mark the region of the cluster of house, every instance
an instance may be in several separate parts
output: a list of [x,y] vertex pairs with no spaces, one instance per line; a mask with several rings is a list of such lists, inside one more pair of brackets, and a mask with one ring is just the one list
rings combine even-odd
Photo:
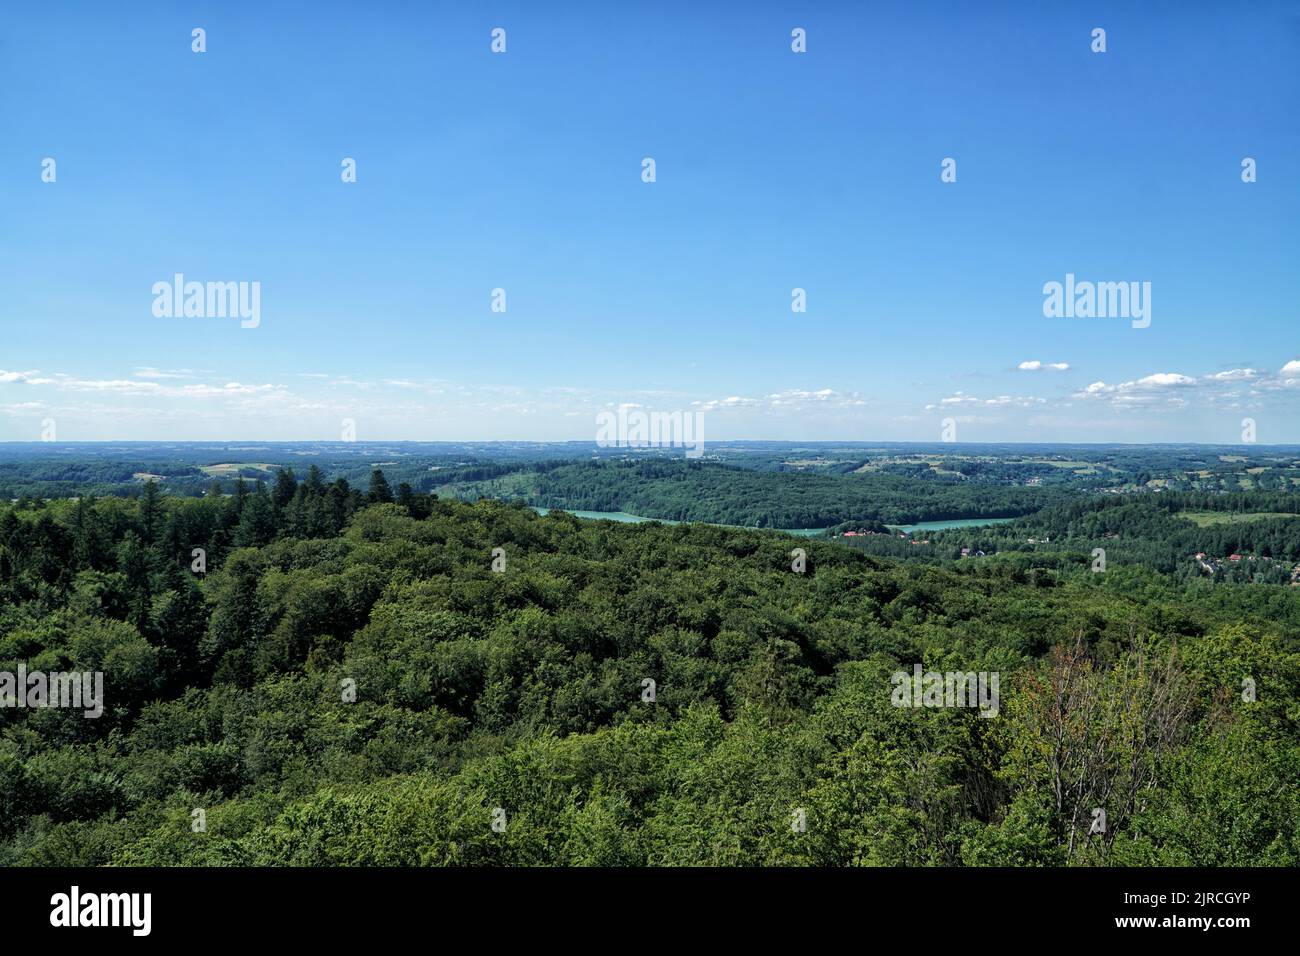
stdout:
[[[860,529],[846,531],[832,535],[836,538],[841,537],[847,538],[872,536],[887,537],[896,537],[909,540],[912,545],[927,545],[932,543],[930,538],[922,539],[912,538],[909,534],[898,532],[880,532]],[[963,547],[960,551],[960,558],[977,557],[983,557],[987,554],[982,550]],[[1044,543],[1051,539],[1043,538]],[[1029,539],[1032,543],[1036,539]]]
[[[1267,556],[1259,557],[1234,553],[1223,559],[1209,557],[1206,552],[1198,552],[1194,557],[1199,567],[1207,573],[1214,574],[1226,565],[1238,565],[1243,562],[1256,562],[1272,564],[1274,559]],[[1300,587],[1300,563],[1292,569],[1290,581],[1292,587]]]
[[[910,538],[906,533],[877,532],[868,530],[849,530],[840,534],[838,533],[833,535],[834,538],[843,537],[858,537],[873,536],[890,537],[895,536],[899,538]],[[930,539],[914,539],[910,539],[912,544],[931,544]]]

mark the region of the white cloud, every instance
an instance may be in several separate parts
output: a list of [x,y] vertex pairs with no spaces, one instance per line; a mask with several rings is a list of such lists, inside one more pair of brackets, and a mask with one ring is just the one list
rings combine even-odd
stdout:
[[1206,374],[1198,378],[1175,372],[1162,372],[1114,385],[1099,381],[1074,394],[1072,398],[1104,401],[1116,409],[1140,407],[1178,409],[1197,406],[1204,409],[1261,407],[1262,403],[1288,390],[1300,388],[1300,362],[1291,363],[1295,378],[1288,378],[1285,373],[1273,374],[1250,368],[1237,368]]
[[[1044,398],[1038,398],[1033,395],[998,395],[992,398],[977,398],[973,395],[968,395],[964,392],[959,392],[946,398],[939,399],[939,406],[981,406],[987,408],[994,408],[1002,406],[1014,406],[1020,408],[1028,408],[1048,401]],[[937,406],[929,405],[926,408],[934,408]]]
[[1046,363],[1039,360],[1028,360],[1020,363],[1017,368],[1023,371],[1067,371],[1071,368],[1067,362]]
[[1033,396],[1015,396],[1003,395],[983,399],[958,391],[952,396],[942,399],[936,404],[930,404],[926,406],[926,410],[934,410],[938,408],[945,408],[980,407],[987,408],[1010,407],[1028,408],[1045,403],[1046,399]]
[[47,410],[49,406],[42,402],[24,402],[2,405],[0,405],[0,410],[9,415],[27,415],[39,413]]
[[741,397],[732,395],[722,399],[716,399],[702,402],[698,401],[691,402],[691,405],[696,407],[701,411],[714,411],[722,409],[731,409],[745,407],[756,407],[762,404],[759,399]]
[[1152,396],[1167,389],[1189,387],[1197,385],[1196,379],[1179,373],[1163,372],[1149,375],[1139,379],[1112,386],[1102,381],[1095,382],[1075,394],[1076,398],[1108,396],[1118,400],[1132,401]]
[[772,409],[785,411],[803,409],[842,408],[864,406],[869,404],[856,393],[842,393],[830,388],[815,389],[788,389],[756,398],[732,395],[725,398],[690,402],[691,406],[703,411],[743,408],[760,408],[766,406]]
[[166,370],[151,367],[137,367],[133,373],[137,378],[150,379],[173,379],[196,378],[202,375],[212,374],[210,370],[176,369]]
[[1159,388],[1195,385],[1195,379],[1179,373],[1155,373],[1138,380],[1136,383],[1126,383],[1119,388],[1123,389],[1133,387],[1144,387]]
[[9,383],[30,383],[33,377],[39,374],[37,370],[23,371],[10,371],[0,370],[0,384]]

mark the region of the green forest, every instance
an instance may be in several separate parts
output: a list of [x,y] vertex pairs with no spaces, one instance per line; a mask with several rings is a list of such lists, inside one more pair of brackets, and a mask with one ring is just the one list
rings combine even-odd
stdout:
[[[1218,585],[1116,560],[1104,575],[1050,555],[904,562],[826,540],[711,525],[613,524],[491,500],[461,502],[373,472],[354,484],[316,469],[214,487],[203,497],[170,496],[149,480],[134,497],[25,498],[0,507],[0,670],[102,671],[105,707],[97,720],[70,709],[0,707],[0,862],[10,865],[1277,865],[1300,863],[1300,591],[1278,584]],[[963,706],[898,706],[895,675],[922,670],[997,675],[1001,694],[996,716]],[[610,471],[658,501],[679,481],[675,507],[686,517],[708,483],[688,467],[659,478],[638,465]],[[767,521],[815,525],[819,485],[807,482],[808,498]],[[635,505],[637,498],[605,501],[598,485],[582,506]],[[1015,497],[991,496],[983,507],[1016,514]],[[904,509],[877,497],[872,514],[897,519]],[[1124,503],[1100,512],[1104,531],[1123,519]],[[943,510],[946,481],[917,507]],[[540,476],[563,488],[564,468]]]
[[1012,517],[1028,514],[1062,499],[1062,492],[1053,488],[1009,486],[992,482],[968,481],[960,475],[922,478],[908,474],[879,472],[846,476],[796,472],[761,471],[738,465],[709,462],[661,460],[608,462],[592,460],[584,462],[538,463],[524,468],[505,466],[483,479],[483,469],[471,469],[471,481],[450,481],[437,487],[438,492],[464,498],[509,497],[534,505],[577,511],[621,511],[665,520],[698,521],[757,528],[827,528],[841,523],[873,520],[887,524],[974,517]]
[[1245,584],[1288,584],[1297,579],[1300,557],[1300,499],[1293,495],[1257,491],[1213,494],[1172,492],[1138,496],[1083,498],[1049,507],[1010,523],[942,531],[920,531],[903,540],[886,528],[867,522],[849,522],[838,528],[865,528],[883,534],[840,539],[842,543],[875,555],[936,562],[960,558],[962,549],[1013,560],[1023,567],[1088,566],[1097,547],[1104,550],[1108,561],[1167,573],[1184,582],[1209,581]]

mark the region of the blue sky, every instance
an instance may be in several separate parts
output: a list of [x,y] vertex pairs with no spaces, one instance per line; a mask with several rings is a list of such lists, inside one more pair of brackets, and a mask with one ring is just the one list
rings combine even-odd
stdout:
[[[347,417],[361,439],[593,439],[597,412],[625,403],[663,411],[704,410],[709,438],[936,440],[947,417],[963,441],[1238,441],[1249,416],[1261,442],[1300,442],[1300,189],[1300,6],[1216,4],[529,3],[457,4],[11,4],[0,17],[0,440],[33,440],[52,419],[59,439],[337,439]],[[1138,330],[1123,318],[1045,318],[1043,286],[1070,273],[1082,280],[1151,282],[1151,327]],[[260,325],[243,329],[236,318],[157,318],[152,287],[180,272],[189,280],[260,282]],[[357,183],[340,182],[343,157],[357,160]],[[506,29],[506,54],[490,52],[492,28]],[[791,52],[792,28],[807,30],[807,53]],[[943,158],[957,160],[957,182],[940,182]],[[192,28],[207,30],[207,52],[191,52]],[[1242,158],[1256,159],[1258,181],[1241,182]],[[807,312],[790,312],[794,287],[806,289]],[[506,313],[490,311],[492,289],[506,289]],[[1106,53],[1091,52],[1093,28],[1106,29]],[[655,158],[656,182],[642,182],[642,158]],[[56,181],[42,182],[44,158],[56,159]]]

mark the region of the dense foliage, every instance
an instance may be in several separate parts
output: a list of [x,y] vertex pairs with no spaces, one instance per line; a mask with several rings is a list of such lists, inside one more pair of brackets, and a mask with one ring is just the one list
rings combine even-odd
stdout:
[[533,505],[577,511],[621,511],[665,520],[700,521],[746,527],[798,529],[826,528],[845,522],[877,521],[887,524],[970,517],[1012,517],[1030,513],[1061,497],[1056,490],[936,477],[920,481],[914,476],[881,472],[835,476],[808,473],[770,472],[711,462],[671,460],[609,462],[596,460],[559,465],[539,464],[490,479],[438,486],[440,491],[472,499],[480,496],[517,498]]
[[915,560],[943,561],[960,557],[963,547],[970,553],[1028,556],[1031,566],[1090,566],[1096,549],[1103,549],[1108,565],[1138,566],[1168,573],[1183,581],[1207,580],[1240,583],[1287,584],[1300,578],[1300,495],[1254,491],[1213,494],[1167,492],[1136,496],[1087,498],[1047,508],[1012,523],[941,531],[923,531],[903,541],[886,529],[871,529],[885,534],[841,539],[844,543],[871,554]]
[[[1090,864],[1295,865],[1300,858],[1300,597],[1284,586],[1216,587],[1122,566],[1103,576],[999,560],[923,565],[876,558],[832,543],[731,528],[590,522],[494,502],[435,499],[374,474],[364,494],[344,481],[280,473],[271,484],[193,500],[164,496],[150,483],[138,499],[32,501],[0,511],[0,669],[103,670],[108,705],[98,720],[64,709],[0,709],[0,860],[13,864]],[[965,708],[910,709],[891,704],[891,674],[919,663],[934,670],[999,673],[1002,706],[992,719]],[[1107,809],[1106,831],[1088,832],[1095,807]],[[207,573],[195,573],[195,548],[203,549]],[[1244,678],[1255,682],[1256,700],[1243,700]]]

